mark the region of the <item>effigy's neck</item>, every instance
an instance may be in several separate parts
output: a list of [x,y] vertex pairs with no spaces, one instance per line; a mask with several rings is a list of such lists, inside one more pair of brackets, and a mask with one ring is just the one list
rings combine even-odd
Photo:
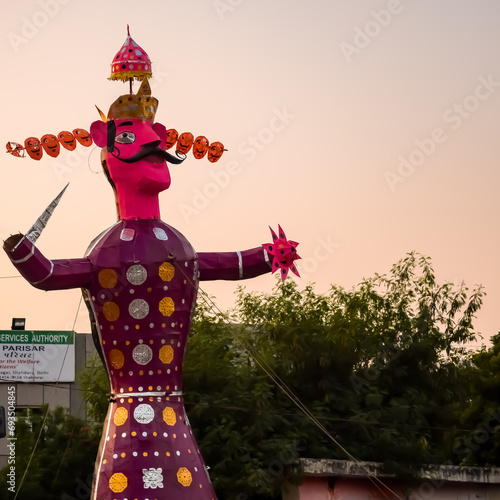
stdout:
[[139,192],[128,193],[125,191],[118,191],[116,196],[118,220],[125,219],[125,220],[136,219],[159,219],[160,217],[159,201],[158,194],[143,193]]

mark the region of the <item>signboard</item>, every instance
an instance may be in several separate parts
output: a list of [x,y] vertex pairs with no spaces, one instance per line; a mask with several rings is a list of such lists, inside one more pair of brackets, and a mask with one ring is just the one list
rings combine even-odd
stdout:
[[75,382],[75,352],[74,341],[75,335],[73,331],[28,331],[0,330],[0,381],[5,382]]

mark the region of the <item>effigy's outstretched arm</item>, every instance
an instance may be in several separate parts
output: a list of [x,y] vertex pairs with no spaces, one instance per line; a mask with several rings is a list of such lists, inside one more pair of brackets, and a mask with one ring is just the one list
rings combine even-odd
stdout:
[[235,252],[204,252],[198,253],[198,258],[200,277],[200,281],[217,280],[236,280],[252,278],[272,271],[271,270],[272,257],[271,260],[266,250],[261,247]]
[[85,258],[71,259],[50,260],[45,257],[27,237],[21,234],[16,234],[5,240],[3,247],[9,258],[13,264],[23,277],[32,285],[37,288],[45,291],[87,287],[91,279],[93,267],[89,260]]
[[300,258],[296,252],[297,242],[287,239],[282,229],[279,225],[278,235],[270,228],[273,239],[271,243],[264,244],[260,247],[240,252],[199,253],[198,258],[200,275],[199,280],[235,280],[251,278],[270,272],[275,272],[279,270],[282,280],[286,278],[289,270],[299,276],[294,262]]

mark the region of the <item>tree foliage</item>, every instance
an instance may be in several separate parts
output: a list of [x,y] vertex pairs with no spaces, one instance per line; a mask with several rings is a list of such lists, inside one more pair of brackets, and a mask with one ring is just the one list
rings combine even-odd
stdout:
[[[189,418],[220,500],[275,499],[291,464],[299,457],[383,461],[388,469],[402,475],[408,475],[422,464],[458,460],[452,440],[460,412],[464,412],[468,403],[472,366],[463,345],[475,338],[473,320],[482,302],[483,293],[480,287],[470,291],[464,286],[437,282],[429,259],[413,252],[394,265],[388,274],[365,279],[350,291],[334,285],[326,294],[315,293],[313,284],[300,290],[293,281],[277,284],[272,294],[247,293],[240,287],[234,309],[227,314],[221,314],[201,294],[187,350],[184,371],[185,402]],[[103,370],[91,369],[82,379],[87,391],[93,420],[103,421],[107,407],[107,382]],[[46,469],[41,454],[35,463],[36,477],[42,477]],[[69,432],[60,414],[54,424],[60,432]],[[81,428],[73,442],[72,448],[86,436]],[[81,464],[86,460],[75,450]]]

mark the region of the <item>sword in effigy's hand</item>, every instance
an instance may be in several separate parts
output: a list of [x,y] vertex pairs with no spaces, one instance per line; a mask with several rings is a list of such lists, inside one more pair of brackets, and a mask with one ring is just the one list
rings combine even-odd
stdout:
[[46,226],[48,222],[64,193],[69,185],[69,182],[64,188],[57,196],[48,206],[42,214],[36,221],[26,234],[26,238],[34,244]]

